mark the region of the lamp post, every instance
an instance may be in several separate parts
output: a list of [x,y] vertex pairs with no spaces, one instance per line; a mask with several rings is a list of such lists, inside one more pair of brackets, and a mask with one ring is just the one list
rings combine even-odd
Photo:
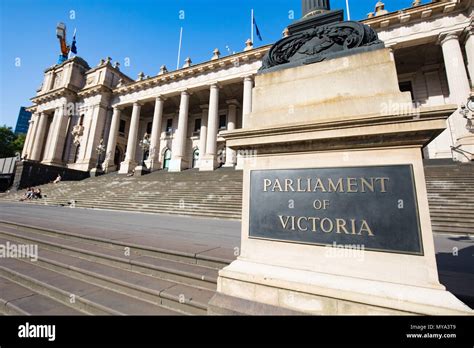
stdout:
[[142,140],[140,140],[139,145],[142,150],[142,159],[141,166],[144,167],[146,166],[145,161],[145,157],[146,153],[149,149],[151,144],[150,139],[150,137],[148,133],[145,133],[145,134]]
[[100,170],[99,165],[100,158],[102,154],[106,151],[106,148],[104,144],[102,143],[104,142],[103,139],[101,139],[98,146],[96,148],[97,157],[96,168],[98,170]]
[[474,95],[471,95],[468,100],[466,104],[467,105],[461,105],[461,110],[459,111],[462,116],[467,120],[466,127],[466,128],[470,133],[474,133],[473,117],[474,109]]

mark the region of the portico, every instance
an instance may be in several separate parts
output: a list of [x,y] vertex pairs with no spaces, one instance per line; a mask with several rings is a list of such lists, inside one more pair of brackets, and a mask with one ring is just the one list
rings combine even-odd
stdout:
[[[119,120],[125,108],[132,109],[130,121],[125,121],[129,126],[128,130],[124,136],[127,142],[127,149],[125,159],[120,165],[119,174],[128,174],[137,166],[139,153],[138,143],[146,132],[150,137],[150,149],[145,161],[147,168],[152,171],[166,169],[172,172],[177,172],[195,167],[203,171],[213,170],[222,166],[233,167],[237,164],[237,155],[235,151],[220,145],[224,141],[219,135],[221,131],[230,130],[242,127],[242,104],[249,108],[251,104],[251,92],[244,93],[251,77],[247,76],[229,82],[219,83],[217,82],[182,90],[136,100],[131,104],[117,104],[113,106],[113,113],[108,135],[107,150],[107,156],[103,166],[106,171],[113,170],[111,154],[115,152]],[[172,155],[165,168],[165,157],[168,153]]]
[[[194,168],[204,171],[211,171],[223,166],[242,170],[243,154],[228,147],[219,132],[249,127],[249,115],[258,105],[253,105],[254,81],[269,46],[254,48],[250,41],[243,51],[223,57],[216,51],[208,61],[193,65],[190,60],[180,69],[171,72],[163,65],[153,77],[140,72],[135,80],[123,73],[118,63],[112,63],[112,58],[101,59],[95,67],[91,67],[82,58],[74,57],[45,71],[44,80],[33,100],[34,105],[29,109],[33,114],[22,157],[46,164],[87,171],[100,165],[106,173],[118,170],[122,175],[132,172],[145,156],[145,164],[149,171],[163,170],[178,171]],[[455,3],[438,1],[415,6],[396,12],[380,11],[361,22],[376,30],[380,38],[392,51],[397,67],[400,90],[412,93],[414,107],[423,106],[437,107],[454,103],[459,107],[448,120],[448,128],[423,149],[424,157],[429,159],[450,158],[459,161],[472,161],[474,151],[474,135],[466,129],[467,121],[459,111],[473,90],[474,44],[472,33],[472,8],[467,0],[462,0]],[[150,148],[143,154],[139,144],[147,132]],[[102,140],[107,149],[100,157],[96,149]]]

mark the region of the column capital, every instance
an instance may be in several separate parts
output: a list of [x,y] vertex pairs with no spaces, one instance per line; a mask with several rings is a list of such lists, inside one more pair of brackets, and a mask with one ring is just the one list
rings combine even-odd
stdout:
[[239,107],[241,106],[240,102],[236,99],[228,99],[230,100],[226,100],[226,104],[230,106],[234,106]]
[[112,108],[114,111],[114,112],[117,111],[121,111],[123,110],[123,106],[119,105],[113,105]]
[[459,41],[460,37],[460,33],[458,32],[452,31],[454,32],[447,32],[439,34],[438,40],[438,44],[441,45],[442,45],[447,42],[453,40]]
[[473,25],[469,25],[471,26],[466,27],[463,31],[464,40],[466,40],[474,34],[474,27]]
[[252,81],[252,83],[254,79],[253,75],[248,75],[243,78],[244,82],[247,81]]
[[133,103],[133,107],[139,107],[143,106],[144,103],[140,101],[136,101],[134,102]]
[[166,97],[162,95],[159,95],[155,97],[155,102],[159,102],[157,101],[163,102],[167,100],[167,98]]
[[214,88],[221,89],[222,87],[222,86],[219,82],[215,81],[217,82],[209,83],[208,86],[210,89],[214,89],[212,88],[216,89]]
[[185,95],[189,96],[193,94],[191,90],[187,88],[179,90],[180,95],[183,96],[181,95]]

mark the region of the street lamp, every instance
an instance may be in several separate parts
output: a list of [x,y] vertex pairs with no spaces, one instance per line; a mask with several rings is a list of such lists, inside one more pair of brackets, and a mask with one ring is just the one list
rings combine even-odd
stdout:
[[466,129],[471,133],[474,133],[473,117],[474,109],[474,95],[471,95],[468,100],[466,104],[467,105],[461,105],[461,109],[459,112],[467,121],[466,125]]
[[102,139],[101,139],[98,146],[96,148],[97,157],[96,168],[97,170],[101,169],[99,167],[99,163],[101,155],[106,151],[106,148],[104,144],[103,145],[104,140]]
[[145,157],[146,153],[150,147],[150,138],[148,133],[145,133],[143,138],[144,139],[140,140],[139,145],[142,150],[142,159],[141,166],[144,167],[146,166],[145,161]]

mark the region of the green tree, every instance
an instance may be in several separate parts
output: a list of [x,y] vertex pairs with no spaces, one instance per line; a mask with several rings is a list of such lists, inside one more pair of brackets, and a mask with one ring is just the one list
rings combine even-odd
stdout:
[[21,134],[17,135],[13,132],[12,128],[5,125],[0,128],[0,158],[13,157],[15,156],[17,152],[21,153],[24,143],[25,139],[25,135]]
[[26,134],[21,133],[17,135],[16,138],[13,143],[13,146],[15,153],[17,152],[21,154],[22,151],[25,143],[26,135]]

